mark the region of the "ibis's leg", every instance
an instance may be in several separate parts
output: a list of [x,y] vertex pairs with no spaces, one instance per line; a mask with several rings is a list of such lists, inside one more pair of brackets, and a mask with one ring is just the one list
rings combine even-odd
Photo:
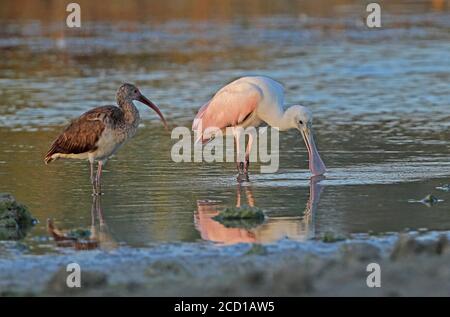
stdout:
[[95,209],[97,197],[95,196],[93,196],[93,199],[91,207],[91,227],[95,227],[96,213],[96,207]]
[[91,233],[89,239],[93,241],[97,240],[96,220],[96,201],[98,198],[94,193],[93,198],[92,204],[91,207]]
[[104,217],[104,215],[101,203],[101,199],[100,196],[97,200],[96,206],[99,222],[101,227],[106,225]]
[[93,195],[97,194],[96,193],[96,179],[94,173],[94,161],[90,161],[90,178],[92,186],[93,191]]
[[101,184],[102,168],[104,163],[103,161],[99,161],[98,164],[96,179],[97,191],[97,195],[100,195],[101,193]]

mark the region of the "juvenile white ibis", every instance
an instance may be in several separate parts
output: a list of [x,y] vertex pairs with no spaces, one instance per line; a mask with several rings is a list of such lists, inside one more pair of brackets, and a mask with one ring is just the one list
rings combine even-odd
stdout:
[[[298,105],[294,105],[284,110],[284,92],[281,84],[270,78],[262,76],[250,76],[237,79],[219,90],[210,101],[201,107],[193,122],[193,128],[197,133],[199,141],[207,142],[213,137],[214,129],[224,129],[230,127],[256,127],[265,122],[269,125],[283,131],[293,129],[299,130],[304,140],[309,156],[309,169],[313,175],[321,175],[326,172],[326,168],[318,152],[314,141],[312,129],[312,113],[308,108]],[[249,166],[249,157],[254,136],[250,134],[245,154],[245,162],[240,162],[239,147],[237,145],[237,167],[239,174],[247,174]],[[233,129],[236,144],[240,144],[240,139],[242,135],[242,129]]]
[[[108,105],[95,108],[83,114],[79,117],[71,122],[52,144],[44,159],[47,164],[59,158],[67,158],[88,160],[90,164],[90,175],[93,188],[93,194],[97,195],[101,193],[101,184],[102,166],[106,163],[107,159],[115,153],[126,141],[134,136],[137,130],[140,120],[139,111],[132,101],[138,101],[147,105],[157,113],[167,130],[168,128],[166,121],[158,107],[143,95],[141,93],[138,88],[131,84],[126,83],[120,86],[116,94],[116,101],[118,106]],[[98,166],[96,175],[94,176],[94,162],[98,160]]]

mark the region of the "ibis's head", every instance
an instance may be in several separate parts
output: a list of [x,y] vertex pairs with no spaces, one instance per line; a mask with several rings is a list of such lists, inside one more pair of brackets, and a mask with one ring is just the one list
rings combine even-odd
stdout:
[[116,95],[117,102],[119,106],[127,102],[138,101],[148,106],[152,109],[158,114],[166,129],[168,129],[167,123],[163,115],[157,106],[142,94],[137,87],[133,85],[128,83],[123,83],[119,88]]
[[291,124],[292,128],[299,130],[302,136],[308,151],[309,159],[309,166],[310,170],[313,175],[321,175],[326,172],[326,168],[319,154],[314,140],[312,126],[312,113],[307,107],[296,105],[291,107],[287,110],[292,121]]

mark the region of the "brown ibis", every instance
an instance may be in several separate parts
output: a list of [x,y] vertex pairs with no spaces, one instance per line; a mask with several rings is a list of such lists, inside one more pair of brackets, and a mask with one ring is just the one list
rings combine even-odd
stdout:
[[[90,164],[90,175],[93,188],[93,194],[97,195],[101,193],[101,183],[102,167],[106,162],[124,143],[135,135],[140,121],[139,112],[133,101],[138,101],[147,105],[157,113],[162,121],[166,129],[168,128],[165,118],[157,106],[142,94],[137,87],[128,83],[126,83],[120,86],[116,94],[116,98],[117,106],[111,105],[97,107],[83,114],[72,121],[56,139],[52,144],[44,159],[46,164],[51,162],[60,158],[64,158],[88,160]],[[98,166],[96,175],[94,175],[94,163],[98,161]]]

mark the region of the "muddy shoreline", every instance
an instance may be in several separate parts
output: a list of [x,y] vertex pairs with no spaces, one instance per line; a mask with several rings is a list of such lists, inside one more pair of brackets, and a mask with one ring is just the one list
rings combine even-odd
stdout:
[[[288,240],[261,246],[249,244],[241,244],[230,246],[219,246],[208,243],[175,243],[138,248],[121,247],[112,251],[93,250],[76,252],[67,250],[60,254],[32,255],[23,254],[17,241],[0,244],[0,295],[5,296],[90,296],[95,295],[142,296],[415,296],[448,295],[450,290],[450,268],[448,264],[450,260],[450,233],[413,233],[377,237],[358,237],[343,241],[329,243],[311,240],[304,243]],[[71,288],[66,287],[66,265],[73,262],[80,264],[82,272],[82,288]],[[367,265],[374,262],[381,266],[381,288],[367,288]]]

